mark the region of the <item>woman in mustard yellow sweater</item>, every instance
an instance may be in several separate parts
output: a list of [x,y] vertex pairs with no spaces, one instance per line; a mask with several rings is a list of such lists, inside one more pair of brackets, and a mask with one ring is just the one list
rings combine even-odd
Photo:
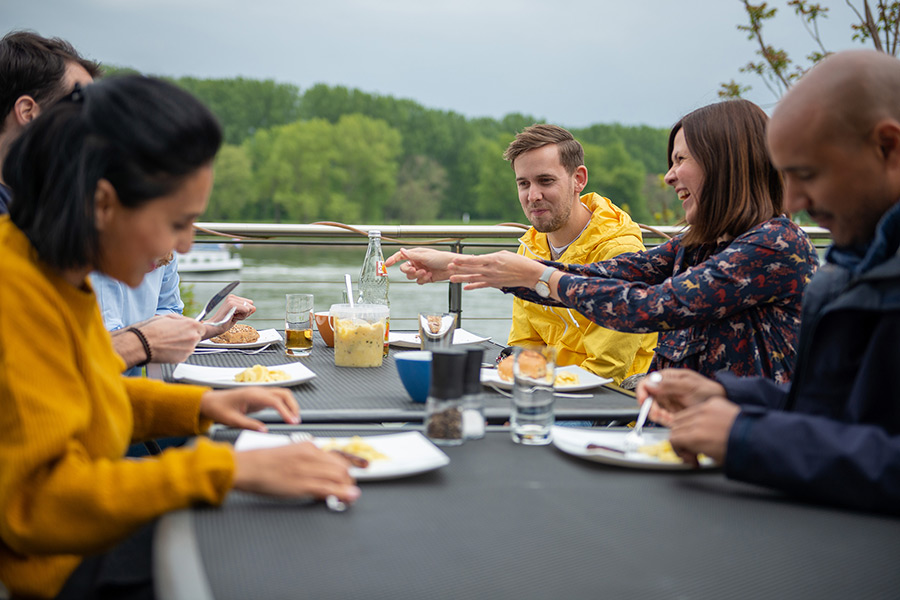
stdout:
[[[163,513],[198,503],[220,504],[231,487],[281,496],[331,495],[353,502],[359,494],[342,459],[306,443],[237,454],[229,447],[200,439],[193,448],[171,449],[154,459],[127,460],[122,457],[132,440],[201,433],[212,421],[259,430],[265,427],[244,413],[266,407],[276,408],[288,422],[298,422],[297,405],[287,390],[262,388],[221,391],[120,376],[124,363],[114,352],[86,275],[95,269],[135,287],[160,257],[175,249],[186,253],[192,241],[192,223],[204,210],[212,185],[212,161],[221,142],[221,131],[212,114],[188,94],[162,81],[140,77],[124,77],[100,82],[71,95],[36,119],[13,145],[3,167],[3,177],[13,192],[10,216],[0,218],[0,446],[0,579],[15,597],[94,597],[101,590],[112,597],[152,597],[149,562],[149,536],[140,536],[127,545],[119,543]],[[127,550],[124,564],[138,572],[135,580],[104,563]],[[111,571],[124,588],[106,580]]]

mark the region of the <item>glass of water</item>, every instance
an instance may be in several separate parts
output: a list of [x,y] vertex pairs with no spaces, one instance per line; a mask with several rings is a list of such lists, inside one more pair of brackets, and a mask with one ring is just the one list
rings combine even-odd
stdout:
[[286,354],[290,356],[309,356],[312,350],[313,342],[313,331],[312,326],[314,319],[314,296],[310,294],[286,294],[285,329],[285,344]]
[[516,347],[513,357],[513,374],[514,380],[511,419],[511,435],[514,442],[527,445],[545,445],[551,442],[551,429],[554,423],[554,389],[556,358],[556,350],[550,346],[528,348]]

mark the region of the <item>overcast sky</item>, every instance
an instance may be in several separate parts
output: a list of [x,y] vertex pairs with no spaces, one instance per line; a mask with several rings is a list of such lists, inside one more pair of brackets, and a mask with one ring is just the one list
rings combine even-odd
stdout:
[[[88,58],[153,74],[221,78],[241,76],[295,84],[303,90],[319,82],[414,100],[430,108],[456,111],[470,117],[500,117],[513,111],[570,127],[613,122],[669,127],[684,113],[717,100],[719,84],[733,78],[755,86],[747,97],[769,110],[776,100],[761,82],[738,72],[753,57],[754,45],[735,27],[746,20],[739,0],[101,0],[4,0],[0,9],[0,27],[5,31],[25,28],[68,39]],[[812,47],[799,20],[778,0],[769,3],[782,8],[776,25],[770,29],[769,43],[795,50],[798,59]],[[852,14],[844,2],[824,0],[833,8],[822,32],[830,51],[860,46],[850,41]]]

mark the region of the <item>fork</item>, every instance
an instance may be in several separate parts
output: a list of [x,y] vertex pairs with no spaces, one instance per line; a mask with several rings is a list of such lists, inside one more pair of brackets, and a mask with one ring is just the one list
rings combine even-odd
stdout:
[[512,394],[492,384],[489,384],[489,387],[498,393],[508,398],[512,398]]
[[641,406],[639,414],[634,428],[626,434],[623,441],[624,451],[629,452],[636,451],[639,447],[643,445],[643,440],[642,429],[653,402],[652,398],[648,397]]
[[273,344],[267,344],[262,347],[250,350],[246,350],[237,348],[195,348],[194,354],[209,354],[230,352],[233,353],[239,353],[247,355],[253,355],[265,352],[275,352],[269,348]]
[[[328,509],[334,512],[344,512],[349,509],[349,505],[339,500],[337,496],[333,495],[328,495],[325,500],[326,506]],[[289,439],[293,442],[313,441],[315,437],[310,434],[305,432],[291,432],[289,435]]]
[[214,308],[236,287],[240,284],[240,280],[229,283],[212,297],[202,310],[195,318],[196,321],[202,321],[205,316]]
[[[643,427],[653,403],[653,398],[648,396],[641,406],[634,428],[625,435],[623,442],[625,452],[633,452],[643,445],[643,438],[642,431]],[[657,372],[649,374],[649,381],[654,384],[658,384],[662,380],[662,376]]]
[[[554,396],[559,397],[578,399],[586,399],[594,397],[592,394],[582,394],[562,392],[558,392],[554,391]],[[498,393],[508,398],[512,398],[512,394],[492,384],[488,384],[489,387]]]
[[216,327],[224,324],[230,320],[233,316],[236,310],[236,307],[232,307],[221,320],[217,321],[208,321],[203,323],[209,326]]

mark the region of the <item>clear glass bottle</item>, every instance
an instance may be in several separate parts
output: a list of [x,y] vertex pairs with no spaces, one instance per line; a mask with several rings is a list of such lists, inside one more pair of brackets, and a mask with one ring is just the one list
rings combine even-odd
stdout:
[[468,439],[482,439],[485,434],[485,422],[483,392],[480,376],[481,368],[485,351],[481,348],[469,348],[466,352],[466,360],[464,377],[462,402],[463,410],[463,434]]
[[460,445],[467,439],[463,430],[463,376],[467,354],[458,350],[440,349],[432,351],[431,383],[426,405],[425,432],[429,439],[438,445]]
[[[389,294],[389,279],[384,262],[384,258],[381,247],[381,231],[371,229],[368,233],[368,245],[365,257],[360,273],[358,283],[359,296],[358,303],[365,304],[378,304],[390,307]],[[387,357],[389,346],[389,338],[390,318],[388,317],[385,329],[385,333],[383,353]]]

